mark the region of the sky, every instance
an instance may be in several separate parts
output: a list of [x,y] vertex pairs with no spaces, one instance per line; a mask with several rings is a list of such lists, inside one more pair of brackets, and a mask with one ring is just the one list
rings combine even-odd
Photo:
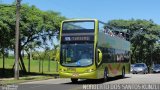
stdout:
[[[22,0],[22,4],[23,3],[31,5],[35,5],[38,8],[45,11],[50,10],[52,10],[58,12],[63,16],[67,17],[68,18],[93,18],[98,19],[104,22],[108,22],[109,20],[120,19],[128,20],[133,18],[134,19],[144,19],[148,20],[152,19],[155,23],[160,25],[160,0]],[[0,0],[0,3],[10,4],[14,2],[16,0]],[[53,41],[56,42],[56,40]]]
[[[95,18],[100,20],[104,22],[108,22],[109,20],[118,19],[123,19],[128,20],[133,18],[136,19],[144,19],[148,20],[152,19],[155,23],[160,24],[160,0],[22,0],[22,3],[26,3],[30,5],[34,5],[38,8],[45,11],[50,10],[52,10],[58,12],[63,16],[67,17],[68,18]],[[15,1],[16,0],[0,0],[1,3],[4,3],[9,4]]]

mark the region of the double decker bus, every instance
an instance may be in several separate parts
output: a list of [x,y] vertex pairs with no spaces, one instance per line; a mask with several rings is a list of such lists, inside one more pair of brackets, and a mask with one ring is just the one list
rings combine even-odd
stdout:
[[125,78],[125,74],[130,72],[130,42],[128,41],[124,38],[120,37],[112,32],[111,32],[106,28],[106,24],[96,19],[70,19],[72,20],[68,20],[62,21],[60,32],[60,41],[59,62],[59,66],[58,64],[60,78],[71,78],[71,81],[74,83],[78,81],[78,79],[101,79],[105,81],[107,81],[108,77],[112,77],[120,75]]

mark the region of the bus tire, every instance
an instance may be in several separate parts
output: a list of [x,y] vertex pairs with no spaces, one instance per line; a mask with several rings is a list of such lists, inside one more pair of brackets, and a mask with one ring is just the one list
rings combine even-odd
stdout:
[[77,83],[78,81],[78,79],[72,78],[71,79],[72,83]]
[[104,71],[104,76],[103,81],[106,82],[108,81],[108,70],[106,68]]
[[122,73],[121,78],[125,78],[125,68],[123,66],[122,71]]

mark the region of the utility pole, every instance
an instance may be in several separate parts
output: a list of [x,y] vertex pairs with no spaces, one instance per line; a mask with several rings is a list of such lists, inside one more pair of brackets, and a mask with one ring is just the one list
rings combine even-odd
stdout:
[[16,30],[15,35],[16,39],[15,48],[15,69],[14,76],[17,81],[19,78],[19,25],[20,11],[20,1],[22,0],[16,0],[16,29],[15,27]]
[[28,67],[28,71],[30,74],[30,62],[32,58],[32,51],[29,47],[29,54]]

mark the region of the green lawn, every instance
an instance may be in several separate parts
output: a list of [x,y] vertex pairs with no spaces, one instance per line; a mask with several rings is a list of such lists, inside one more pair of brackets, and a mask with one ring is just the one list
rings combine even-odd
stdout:
[[[53,61],[50,61],[50,71],[48,71],[48,60],[44,60],[43,63],[43,74],[42,71],[42,61],[41,59],[41,64],[40,73],[39,70],[39,60],[31,60],[30,65],[31,63],[30,70],[31,73],[24,74],[20,73],[20,77],[19,80],[15,80],[14,77],[14,71],[12,69],[14,63],[14,59],[8,58],[5,59],[5,69],[4,73],[2,69],[3,67],[3,65],[2,58],[0,58],[0,86],[4,84],[13,84],[25,82],[35,81],[39,80],[52,79],[58,76],[58,71],[57,73],[56,68],[57,62]],[[26,59],[25,58],[24,63],[27,71],[28,73],[28,60]]]
[[[49,74],[56,73],[56,67],[57,63],[54,61],[50,61],[50,65],[50,71],[48,71],[48,64],[49,66],[48,62],[49,62],[48,60],[43,60],[43,61],[41,59],[40,63],[41,61],[40,68],[40,72],[39,71],[39,60],[31,60],[30,65],[30,72],[32,72],[37,73],[42,73],[42,69],[44,74]],[[5,61],[5,69],[12,69],[14,63],[14,59],[6,58]],[[28,70],[28,60],[26,59],[25,58],[24,62],[27,72]],[[0,58],[0,68],[4,67],[3,66],[2,58]],[[43,62],[43,70],[42,67],[42,62]]]
[[[30,71],[31,73],[24,74],[20,73],[20,77],[19,80],[12,79],[14,78],[14,71],[12,69],[14,63],[14,59],[6,58],[5,61],[5,69],[4,73],[2,69],[3,67],[3,65],[2,58],[0,58],[0,87],[2,83],[3,84],[12,84],[26,82],[39,80],[52,79],[57,77],[58,76],[58,72],[56,70],[57,62],[53,61],[50,61],[50,71],[48,71],[48,60],[44,60],[43,63],[43,74],[42,71],[42,60],[40,61],[41,63],[40,73],[39,70],[39,60],[31,60],[30,65],[31,63],[30,67]],[[27,71],[28,73],[28,60],[26,59],[25,58],[24,63]]]

